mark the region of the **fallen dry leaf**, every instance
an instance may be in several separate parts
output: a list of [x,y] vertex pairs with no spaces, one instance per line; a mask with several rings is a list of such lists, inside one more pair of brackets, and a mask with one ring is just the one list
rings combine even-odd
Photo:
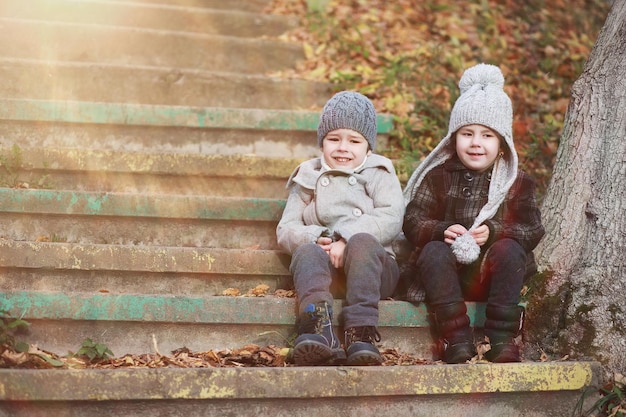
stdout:
[[296,294],[294,290],[291,290],[277,289],[274,293],[275,296],[283,298],[293,298],[297,295]]
[[233,297],[241,295],[240,294],[240,290],[236,288],[228,288],[222,292],[222,295],[227,296],[233,296]]
[[262,297],[266,295],[269,290],[269,286],[265,284],[261,284],[248,291],[247,295],[259,297]]

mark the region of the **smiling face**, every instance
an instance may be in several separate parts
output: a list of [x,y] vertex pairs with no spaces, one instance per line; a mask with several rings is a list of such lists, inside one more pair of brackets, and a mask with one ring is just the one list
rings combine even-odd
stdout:
[[492,166],[499,154],[501,141],[496,132],[482,125],[475,124],[464,126],[457,131],[455,136],[456,148],[456,152],[460,160],[468,169],[480,172],[483,172]]
[[322,141],[322,151],[324,159],[329,166],[334,169],[354,169],[361,165],[365,159],[370,153],[368,143],[362,134],[350,129],[337,129],[329,132]]

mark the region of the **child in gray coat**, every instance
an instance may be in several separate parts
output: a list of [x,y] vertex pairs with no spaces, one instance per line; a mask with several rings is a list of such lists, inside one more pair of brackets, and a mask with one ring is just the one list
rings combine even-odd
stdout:
[[[391,161],[384,157],[373,153],[377,133],[376,112],[369,98],[355,92],[345,91],[336,94],[326,104],[321,114],[317,134],[322,156],[299,164],[289,179],[287,186],[290,191],[285,209],[277,228],[277,240],[282,249],[292,255],[290,270],[293,276],[298,302],[297,336],[293,354],[294,362],[299,365],[319,365],[346,362],[350,365],[377,365],[383,362],[375,343],[381,341],[377,329],[379,300],[391,296],[398,281],[399,271],[391,244],[401,231],[404,209],[402,189]],[[344,350],[333,329],[332,289],[345,287],[345,304],[341,311],[345,331]]]

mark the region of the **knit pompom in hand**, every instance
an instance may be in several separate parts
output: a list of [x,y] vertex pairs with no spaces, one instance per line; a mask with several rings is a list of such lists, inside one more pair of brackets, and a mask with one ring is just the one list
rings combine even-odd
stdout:
[[475,261],[479,257],[480,253],[480,247],[475,241],[470,232],[466,232],[466,233],[458,237],[454,241],[451,246],[452,251],[456,258],[459,263],[464,264],[470,264]]

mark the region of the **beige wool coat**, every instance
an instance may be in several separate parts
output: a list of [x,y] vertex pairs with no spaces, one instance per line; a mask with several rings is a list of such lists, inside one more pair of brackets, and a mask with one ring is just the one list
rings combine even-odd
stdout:
[[280,247],[290,255],[299,246],[305,243],[315,243],[320,236],[327,236],[336,239],[343,238],[347,241],[356,233],[369,233],[378,239],[389,254],[393,255],[392,242],[401,232],[405,206],[401,186],[392,163],[389,159],[377,154],[371,154],[367,158],[363,166],[352,172],[337,170],[323,170],[320,157],[303,162],[291,174],[287,184],[290,193],[281,219],[277,227],[277,237]]

